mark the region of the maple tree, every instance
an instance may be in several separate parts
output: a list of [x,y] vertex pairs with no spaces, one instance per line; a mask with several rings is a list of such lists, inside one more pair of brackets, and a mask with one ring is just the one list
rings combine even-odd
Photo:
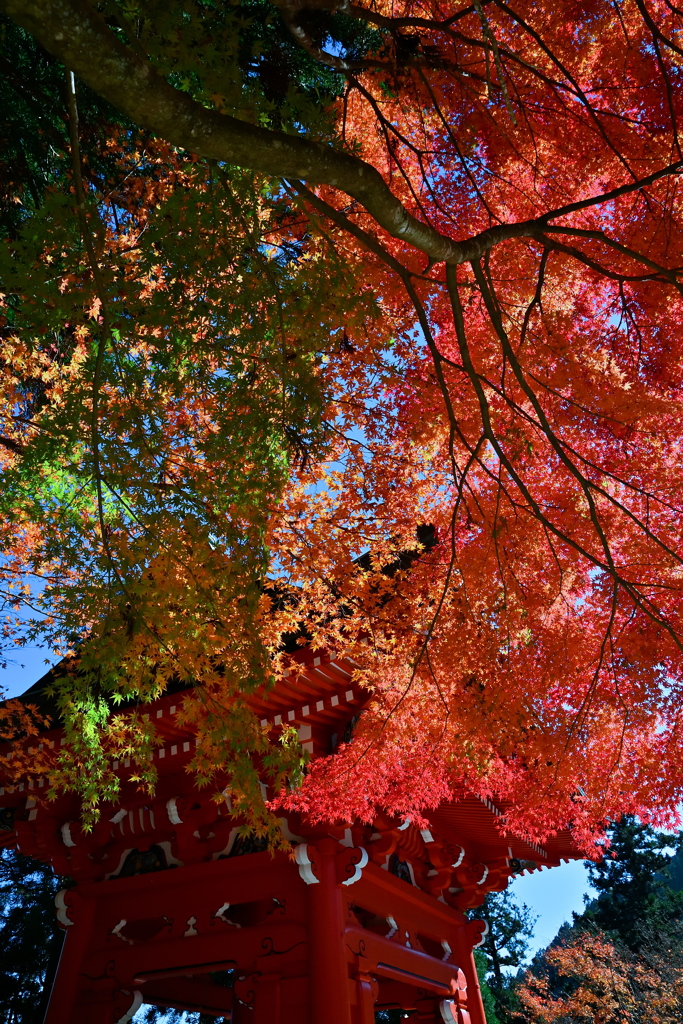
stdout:
[[[230,785],[238,805],[261,815],[259,771],[292,803],[321,817],[371,816],[376,805],[403,818],[465,790],[508,800],[507,824],[536,839],[569,824],[588,849],[607,818],[654,808],[663,822],[681,799],[682,560],[681,555],[681,414],[680,35],[683,13],[668,0],[545,4],[518,2],[243,3],[90,4],[85,0],[1,0],[0,9],[111,107],[98,115],[99,162],[84,161],[77,115],[80,86],[67,74],[60,176],[12,231],[1,258],[5,294],[2,566],[9,605],[28,597],[27,578],[38,580],[31,634],[78,655],[78,669],[56,688],[72,751],[48,767],[55,787],[78,786],[88,807],[115,792],[106,757],[115,749],[135,758],[139,777],[153,783],[146,757],[154,738],[143,708],[111,714],[111,700],[151,698],[173,680],[197,683],[180,713],[198,729],[197,773]],[[248,711],[244,695],[291,667],[285,637],[353,659],[372,697],[349,742],[302,777],[302,754],[288,729],[272,744]]]
[[683,989],[683,974],[678,957],[670,955],[670,949],[652,949],[639,956],[617,947],[602,936],[583,932],[545,952],[544,956],[558,983],[564,982],[564,992],[556,993],[547,977],[529,977],[517,992],[523,1008],[520,1019],[535,1024],[550,1024],[555,1021],[590,1022],[601,1024],[647,1020],[662,1024],[679,1020]]
[[563,924],[550,946],[535,956],[529,969],[511,980],[511,1021],[529,1024],[554,1021],[638,1021],[646,1019],[662,1023],[679,1019],[683,1002],[682,943],[681,836],[664,834],[628,815],[620,821],[611,824],[606,835],[610,846],[601,862],[587,862],[589,882],[596,896],[584,898],[587,906],[582,914],[573,913],[573,925]]

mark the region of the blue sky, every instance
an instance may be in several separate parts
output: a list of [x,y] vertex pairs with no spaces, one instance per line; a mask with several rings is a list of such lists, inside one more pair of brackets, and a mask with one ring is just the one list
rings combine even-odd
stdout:
[[545,948],[553,939],[564,922],[572,923],[572,911],[581,912],[584,906],[583,895],[589,892],[587,872],[583,861],[574,861],[555,868],[546,869],[521,876],[512,883],[510,890],[519,903],[525,903],[538,918],[530,950],[530,957],[539,950]]
[[[44,674],[50,666],[44,664],[50,653],[48,648],[27,647],[17,648],[6,668],[0,670],[0,684],[4,697],[11,697],[20,695]],[[54,664],[57,659],[49,658],[50,664]]]

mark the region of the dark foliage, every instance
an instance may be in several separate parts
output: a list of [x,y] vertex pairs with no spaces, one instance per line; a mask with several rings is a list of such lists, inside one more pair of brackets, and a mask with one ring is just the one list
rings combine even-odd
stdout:
[[682,874],[683,841],[681,837],[657,831],[632,816],[626,816],[609,830],[611,844],[603,860],[597,863],[588,862],[590,883],[599,895],[587,904],[585,912],[575,918],[575,926],[582,928],[593,927],[620,941],[634,952],[650,942],[656,932],[668,933],[680,917],[683,909]]
[[55,894],[66,884],[47,867],[11,850],[3,850],[0,859],[0,1024],[42,1024],[51,985],[61,950],[63,934],[56,921],[54,902]]
[[525,960],[536,919],[525,904],[519,905],[509,890],[501,893],[489,893],[483,905],[473,915],[487,921],[488,931],[475,957],[482,987],[482,992],[488,1024],[502,1024],[509,1019],[511,1013],[516,1006],[514,969],[520,969]]

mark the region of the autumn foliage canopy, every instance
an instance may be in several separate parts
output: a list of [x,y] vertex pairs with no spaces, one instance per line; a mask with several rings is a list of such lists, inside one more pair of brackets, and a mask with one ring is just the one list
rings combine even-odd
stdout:
[[[198,731],[197,773],[239,793],[254,793],[253,758],[288,800],[323,817],[370,816],[375,805],[404,818],[465,790],[509,801],[508,824],[537,839],[571,823],[583,843],[621,812],[671,814],[683,795],[683,221],[683,11],[667,0],[474,0],[363,0],[362,4],[324,0],[164,1],[2,0],[4,40],[24,53],[6,84],[35,133],[37,158],[3,164],[1,538],[7,643],[37,635],[72,660],[73,672],[56,686],[71,745],[49,768],[54,786],[79,786],[88,807],[114,791],[107,758],[124,749],[151,785],[147,755],[155,740],[143,706],[174,679],[196,684],[181,713]],[[267,738],[247,708],[247,694],[291,667],[292,639],[353,659],[372,697],[349,742],[305,772],[294,735]]]

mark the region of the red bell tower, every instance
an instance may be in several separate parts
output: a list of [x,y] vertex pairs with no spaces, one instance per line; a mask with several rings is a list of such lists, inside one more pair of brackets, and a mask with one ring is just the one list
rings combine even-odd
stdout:
[[[239,822],[207,792],[197,790],[186,770],[195,742],[177,726],[175,711],[183,695],[166,695],[148,707],[160,734],[155,756],[159,779],[153,799],[126,780],[128,763],[114,764],[122,779],[120,803],[104,812],[98,825],[88,835],[80,830],[77,799],[66,794],[50,804],[41,799],[44,781],[18,783],[0,790],[5,842],[53,866],[76,883],[57,897],[57,918],[67,932],[45,1024],[127,1024],[142,1003],[200,1011],[239,1024],[372,1024],[378,1008],[403,1008],[412,1020],[432,1024],[486,1024],[471,950],[481,941],[485,924],[467,918],[465,911],[480,905],[487,891],[503,890],[515,871],[559,864],[561,859],[581,856],[566,833],[542,847],[500,834],[495,821],[503,810],[472,797],[431,811],[427,830],[378,815],[373,825],[317,826],[294,814],[281,821],[293,852],[272,855],[255,840],[238,836]],[[294,723],[313,757],[327,753],[366,699],[352,684],[352,667],[342,661],[301,654],[304,671],[250,702],[262,721],[275,729],[283,722]],[[62,737],[58,729],[41,735],[40,742],[58,747]]]

